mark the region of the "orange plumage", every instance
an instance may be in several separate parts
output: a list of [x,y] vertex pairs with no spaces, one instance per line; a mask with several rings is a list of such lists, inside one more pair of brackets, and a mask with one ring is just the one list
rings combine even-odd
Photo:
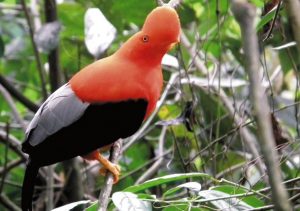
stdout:
[[70,80],[71,87],[79,98],[88,102],[99,102],[108,101],[115,102],[130,99],[145,99],[149,103],[147,108],[146,117],[154,110],[156,103],[159,98],[163,83],[161,67],[161,60],[165,53],[171,48],[172,44],[179,42],[180,24],[179,19],[175,10],[166,6],[164,7],[158,7],[149,14],[141,31],[134,35],[114,54],[106,58],[93,63],[84,68]]

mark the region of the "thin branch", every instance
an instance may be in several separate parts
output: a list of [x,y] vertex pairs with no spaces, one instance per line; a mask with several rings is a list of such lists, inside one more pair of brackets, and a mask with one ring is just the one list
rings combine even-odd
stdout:
[[299,53],[300,56],[300,15],[299,10],[300,12],[300,2],[296,0],[286,0],[283,2],[287,5],[286,6],[289,18],[289,20],[291,24],[293,31],[295,41],[296,41]]
[[1,194],[0,197],[0,203],[9,210],[14,211],[21,211],[21,209],[5,195],[3,194]]
[[[108,204],[109,200],[109,197],[111,193],[113,184],[113,175],[109,172],[108,172],[106,177],[104,185],[100,193],[99,198],[99,203],[100,205],[98,211],[106,211],[107,209]],[[122,139],[119,139],[119,140],[115,142],[111,150],[109,160],[113,163],[117,163],[118,160],[120,155],[121,155],[122,143]]]
[[20,124],[24,132],[26,131],[26,125],[23,119],[19,113],[17,108],[11,96],[7,90],[0,84],[0,92],[4,98],[11,109],[13,115],[17,123]]
[[[50,71],[49,74],[51,87],[51,91],[53,92],[57,89],[58,89],[61,84],[61,74],[59,66],[60,66],[59,61],[59,50],[58,45],[56,48],[49,52],[48,59],[49,67]],[[56,1],[54,0],[44,0],[44,5],[46,22],[48,23],[50,22],[57,21],[57,14]]]
[[[259,170],[262,175],[265,175],[264,165],[260,158],[259,153],[255,144],[257,142],[255,138],[251,132],[245,127],[240,127],[240,134],[241,138],[245,141],[251,152],[253,156],[253,157],[258,159],[256,163]],[[197,68],[204,74],[205,74],[209,73],[207,69],[201,61],[197,53],[195,48],[192,47],[192,46],[186,37],[186,36],[182,31],[181,37],[181,41],[182,45],[186,48],[188,52],[191,57],[195,57],[194,59],[194,63]],[[243,123],[243,119],[236,113],[233,104],[229,99],[224,91],[220,87],[219,96],[221,100],[224,104],[232,118],[233,118],[236,125],[239,126]],[[199,86],[202,90],[202,86],[195,83],[192,84]],[[205,92],[207,91],[203,89]],[[215,89],[217,88],[212,87]]]
[[278,155],[275,149],[275,143],[273,135],[270,114],[270,109],[267,102],[264,89],[261,85],[259,74],[259,53],[258,40],[254,26],[254,21],[256,13],[255,7],[245,0],[232,0],[231,8],[236,19],[240,25],[242,33],[243,46],[245,57],[245,68],[248,73],[250,81],[250,88],[254,109],[256,119],[258,127],[257,127],[261,149],[264,156],[268,172],[272,195],[272,199],[276,210],[288,211],[292,210],[291,206],[288,200],[288,195],[282,183],[281,171],[280,171]]
[[24,12],[29,29],[30,37],[32,44],[33,49],[37,64],[37,67],[39,74],[41,82],[42,92],[44,100],[45,99],[47,98],[46,81],[46,79],[40,56],[38,51],[37,46],[34,40],[34,31],[31,22],[30,17],[26,4],[25,0],[22,0],[20,1]]
[[12,161],[8,163],[7,162],[6,168],[2,167],[0,167],[0,176],[3,174],[7,174],[10,170],[25,162],[25,160],[21,158],[22,159],[17,159]]
[[148,179],[152,176],[158,171],[161,166],[163,162],[164,158],[162,155],[164,154],[164,146],[165,138],[167,130],[167,126],[163,126],[161,133],[159,137],[159,142],[158,153],[157,157],[159,157],[159,159],[146,171],[140,177],[136,182],[135,184],[139,184],[142,183]]
[[204,64],[200,59],[198,55],[197,56],[196,46],[191,44],[184,32],[182,31],[180,37],[182,45],[186,48],[192,59],[193,58],[194,58],[193,61],[195,65],[198,69],[203,75],[207,75],[209,72],[205,65]]
[[[27,158],[28,156],[24,154],[21,150],[21,148],[20,141],[15,138],[15,137],[11,135],[7,136],[6,132],[0,130],[0,142],[1,142],[6,144],[7,140],[9,143],[9,145],[8,145],[10,149],[17,153],[22,159],[27,160]],[[7,138],[8,136],[8,139]]]
[[34,103],[27,98],[17,89],[3,76],[0,73],[0,83],[12,96],[26,107],[30,110],[34,112],[36,112],[37,111],[39,107]]

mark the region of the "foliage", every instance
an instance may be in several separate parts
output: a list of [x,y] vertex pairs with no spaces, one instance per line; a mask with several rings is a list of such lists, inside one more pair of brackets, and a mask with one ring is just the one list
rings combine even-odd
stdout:
[[[138,137],[134,136],[125,140],[125,150],[119,163],[122,168],[122,175],[119,183],[114,185],[112,199],[108,209],[132,206],[137,210],[210,210],[215,209],[248,210],[271,205],[270,190],[264,176],[266,172],[259,169],[257,164],[264,161],[254,155],[253,148],[261,156],[249,91],[248,75],[245,71],[240,29],[230,10],[230,1],[184,0],[178,9],[182,25],[182,30],[187,40],[183,37],[180,45],[169,53],[177,59],[179,66],[164,66],[165,99],[161,101],[160,108],[138,133]],[[290,197],[299,195],[299,132],[299,53],[293,43],[293,33],[283,4],[275,21],[276,9],[265,11],[266,1],[260,0],[252,0],[257,9],[256,28],[260,43],[262,83],[272,111],[272,121],[283,178],[289,190]],[[57,5],[58,19],[62,25],[59,47],[59,66],[63,80],[67,81],[72,75],[86,65],[94,61],[84,45],[84,15],[87,8],[98,7],[117,29],[117,38],[102,56],[111,55],[131,35],[141,28],[147,13],[156,6],[156,1],[120,0],[70,0]],[[44,85],[50,94],[51,88],[47,54],[40,53],[46,79],[46,84],[42,84],[38,72],[36,59],[28,30],[28,25],[18,0],[0,0],[0,75],[28,100],[38,105],[44,100],[40,89]],[[25,136],[22,124],[27,125],[35,114],[7,89],[0,80],[0,155],[0,210],[8,209],[2,200],[7,200],[20,207],[20,190],[24,174],[25,162],[18,151],[6,144],[8,139],[7,132],[20,145]],[[88,211],[97,210],[99,193],[103,185],[103,178],[98,175],[98,165],[94,163],[87,163],[78,158],[81,166],[85,198],[77,204],[86,206]],[[55,208],[70,203],[68,197],[63,191],[63,187],[69,179],[61,164],[55,166]],[[46,208],[46,172],[44,168],[37,182],[40,187],[36,192],[35,207]],[[45,21],[43,8],[41,0],[39,5],[35,5],[39,12],[38,21]],[[274,26],[270,38],[264,40],[273,22]],[[294,207],[299,207],[299,196],[292,200]],[[240,130],[245,129],[251,137],[249,142],[249,137]],[[9,102],[8,96],[13,95],[13,102]],[[135,140],[131,146],[127,149],[131,140]]]

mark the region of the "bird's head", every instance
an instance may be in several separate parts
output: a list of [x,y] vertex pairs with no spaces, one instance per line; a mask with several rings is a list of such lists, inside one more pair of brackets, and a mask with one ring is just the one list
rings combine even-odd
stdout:
[[124,44],[124,48],[121,51],[126,54],[130,57],[136,59],[140,57],[147,62],[160,62],[164,54],[174,46],[174,44],[178,43],[180,39],[180,21],[176,10],[169,6],[160,6],[151,11],[148,15],[140,32],[139,32],[134,35]]
[[180,23],[178,15],[176,11],[172,7],[168,6],[160,6],[162,7],[158,7],[151,12],[147,17],[141,31],[143,37],[148,37],[148,41],[153,43],[154,44],[160,45],[163,47],[167,46],[168,47],[173,44],[179,42],[180,36]]

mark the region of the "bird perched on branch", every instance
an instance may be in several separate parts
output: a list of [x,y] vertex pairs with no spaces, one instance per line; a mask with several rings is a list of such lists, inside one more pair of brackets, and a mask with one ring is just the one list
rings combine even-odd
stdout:
[[98,160],[103,166],[102,172],[108,169],[114,176],[114,182],[118,181],[120,170],[118,166],[113,164],[101,155],[98,149],[112,144],[120,138],[125,138],[134,134],[143,122],[153,111],[160,96],[163,83],[161,64],[162,58],[173,45],[179,42],[180,28],[179,18],[175,10],[168,6],[161,6],[153,10],[147,17],[141,30],[124,43],[120,49],[110,56],[92,63],[73,76],[70,81],[52,94],[41,106],[28,127],[26,134],[26,139],[22,146],[22,150],[29,155],[22,191],[22,211],[32,210],[32,198],[34,187],[34,183],[40,167],[52,164],[78,156],[91,160]]

